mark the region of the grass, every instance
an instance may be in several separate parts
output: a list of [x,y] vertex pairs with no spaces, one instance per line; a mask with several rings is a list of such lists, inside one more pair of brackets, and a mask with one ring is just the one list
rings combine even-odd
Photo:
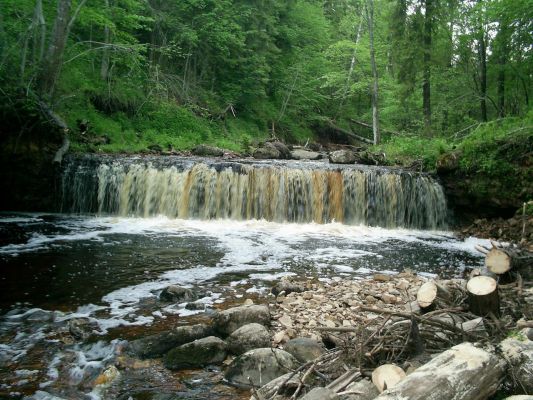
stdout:
[[[91,105],[76,106],[61,110],[69,126],[74,128],[72,134],[73,149],[77,151],[92,151],[116,153],[134,153],[148,150],[152,146],[158,146],[164,150],[188,150],[201,143],[207,144],[235,151],[247,151],[253,140],[266,138],[267,132],[262,131],[255,123],[246,120],[233,118],[223,121],[213,121],[197,116],[186,108],[170,103],[163,103],[156,105],[152,105],[141,113],[130,117],[121,111],[109,115],[97,110]],[[89,131],[83,135],[78,131],[79,121],[88,121]],[[101,137],[106,138],[110,143],[102,143]]]
[[390,163],[407,166],[416,161],[422,161],[425,170],[431,171],[434,170],[437,159],[442,155],[452,149],[452,145],[445,139],[436,137],[432,138],[409,136],[393,136],[387,142],[378,146],[373,146],[372,151],[385,153],[387,158]]

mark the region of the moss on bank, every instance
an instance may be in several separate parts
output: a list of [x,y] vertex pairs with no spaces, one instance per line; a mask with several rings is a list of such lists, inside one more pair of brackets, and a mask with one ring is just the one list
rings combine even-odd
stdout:
[[479,208],[486,209],[488,213],[505,211],[511,213],[524,202],[533,199],[533,110],[525,118],[506,118],[477,125],[469,131],[451,138],[435,137],[430,138],[410,137],[395,137],[374,150],[386,152],[389,163],[407,166],[417,161],[427,171],[438,172],[447,189],[448,196],[456,206],[474,209]]

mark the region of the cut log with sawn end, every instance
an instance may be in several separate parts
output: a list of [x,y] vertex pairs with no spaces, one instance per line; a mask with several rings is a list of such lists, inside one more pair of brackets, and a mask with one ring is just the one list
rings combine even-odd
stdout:
[[491,314],[500,317],[500,304],[497,283],[493,278],[485,276],[478,276],[469,280],[467,284],[467,290],[469,297],[469,306],[472,313],[479,316],[488,316]]

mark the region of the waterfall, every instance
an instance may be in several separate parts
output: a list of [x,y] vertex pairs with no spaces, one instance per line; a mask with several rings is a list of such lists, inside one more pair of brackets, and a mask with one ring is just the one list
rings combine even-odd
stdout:
[[194,219],[234,219],[238,220],[259,219],[281,222],[307,222],[326,223],[334,221],[350,224],[361,224],[391,228],[398,227],[429,229],[444,228],[446,221],[446,201],[441,186],[429,176],[405,171],[352,165],[344,166],[322,163],[284,162],[219,161],[173,157],[133,157],[85,156],[68,159],[62,175],[62,212],[107,214],[144,217],[163,215],[171,218]]

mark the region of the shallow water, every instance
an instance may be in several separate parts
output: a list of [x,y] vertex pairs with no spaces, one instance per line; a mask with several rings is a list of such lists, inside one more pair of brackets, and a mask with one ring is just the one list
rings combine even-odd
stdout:
[[[216,220],[208,221],[155,218],[131,218],[76,216],[57,214],[5,214],[0,217],[0,325],[0,397],[19,398],[39,390],[66,398],[81,398],[89,392],[94,399],[102,397],[90,384],[103,368],[116,362],[124,340],[203,317],[178,305],[161,304],[157,299],[159,291],[171,284],[197,287],[206,293],[200,301],[209,308],[242,302],[244,298],[266,293],[275,281],[285,275],[322,279],[359,279],[375,271],[395,272],[408,268],[425,274],[458,275],[466,267],[479,266],[482,260],[473,247],[484,241],[473,238],[463,241],[458,240],[449,232],[419,231],[398,229],[392,230],[337,224],[294,224],[259,221],[242,221]],[[122,380],[128,384],[123,389],[134,394],[133,399],[151,399],[158,393],[189,393],[192,398],[237,398],[239,393],[220,385],[211,386],[220,377],[218,371],[196,371],[189,389],[182,375],[172,374],[171,379],[160,365],[149,365],[154,377],[161,373],[160,385],[147,394],[135,385],[134,374]],[[96,338],[89,344],[72,343],[63,337],[67,321],[76,317],[88,317],[95,325]],[[176,383],[172,389],[167,388],[169,380]]]

